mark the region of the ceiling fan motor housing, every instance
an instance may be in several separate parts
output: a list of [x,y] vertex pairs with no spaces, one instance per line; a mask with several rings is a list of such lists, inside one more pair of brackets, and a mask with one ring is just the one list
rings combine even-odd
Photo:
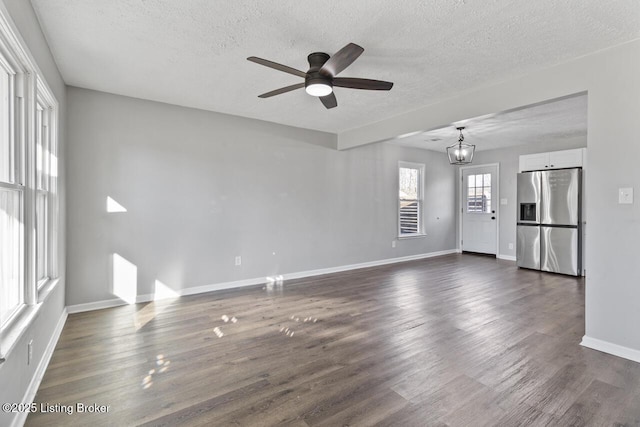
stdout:
[[326,85],[332,87],[332,80],[331,76],[322,75],[319,71],[321,68],[327,61],[331,57],[327,54],[322,52],[315,52],[308,55],[308,60],[310,67],[305,78],[305,87],[316,84],[322,85]]
[[327,61],[331,56],[327,54],[322,52],[315,52],[308,55],[308,61],[310,65],[309,73],[313,72],[317,72]]

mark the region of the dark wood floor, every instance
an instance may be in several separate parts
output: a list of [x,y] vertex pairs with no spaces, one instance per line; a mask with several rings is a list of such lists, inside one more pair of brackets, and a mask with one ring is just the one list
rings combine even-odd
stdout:
[[512,263],[474,255],[452,255],[436,258],[291,281],[281,285],[263,286],[185,297],[179,299],[70,315],[35,400],[39,403],[73,405],[77,403],[110,405],[108,414],[31,414],[26,425],[85,425],[322,426],[368,425],[403,426],[640,425],[640,364],[581,347],[579,343],[584,333],[584,280],[517,269]]

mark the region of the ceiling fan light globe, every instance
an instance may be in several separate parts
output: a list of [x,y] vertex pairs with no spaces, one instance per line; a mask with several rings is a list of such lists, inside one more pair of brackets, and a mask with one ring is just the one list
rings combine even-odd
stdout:
[[305,89],[308,94],[313,96],[320,97],[326,96],[332,93],[332,87],[329,85],[321,83],[314,83],[306,86]]

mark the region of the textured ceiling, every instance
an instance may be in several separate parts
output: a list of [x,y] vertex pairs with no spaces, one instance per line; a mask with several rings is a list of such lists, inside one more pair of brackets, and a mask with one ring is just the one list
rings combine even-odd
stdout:
[[586,140],[587,130],[587,95],[583,94],[518,109],[460,121],[444,127],[388,141],[393,144],[444,152],[447,147],[457,142],[459,134],[455,127],[464,126],[463,134],[467,143],[476,145],[476,151],[496,149],[526,144],[582,137]]
[[[466,90],[513,77],[640,37],[640,1],[636,0],[456,0],[405,0],[401,2],[374,0],[341,1],[245,0],[31,0],[66,84],[124,95],[255,118],[294,126],[338,133],[424,106]],[[363,55],[339,76],[391,80],[396,84],[390,92],[362,91],[337,88],[338,107],[327,111],[319,101],[299,90],[268,99],[257,99],[258,94],[302,81],[297,77],[247,62],[247,56],[257,56],[307,71],[306,57],[310,52],[322,51],[332,54],[350,41],[365,47]]]

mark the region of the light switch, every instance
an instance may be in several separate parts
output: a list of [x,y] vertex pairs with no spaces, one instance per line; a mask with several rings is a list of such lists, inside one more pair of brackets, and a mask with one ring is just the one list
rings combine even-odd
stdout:
[[633,190],[632,186],[627,188],[619,188],[618,192],[619,198],[619,204],[632,204],[633,202]]
[[507,205],[508,203],[508,202],[507,198],[501,198],[500,200],[500,204],[503,205]]

